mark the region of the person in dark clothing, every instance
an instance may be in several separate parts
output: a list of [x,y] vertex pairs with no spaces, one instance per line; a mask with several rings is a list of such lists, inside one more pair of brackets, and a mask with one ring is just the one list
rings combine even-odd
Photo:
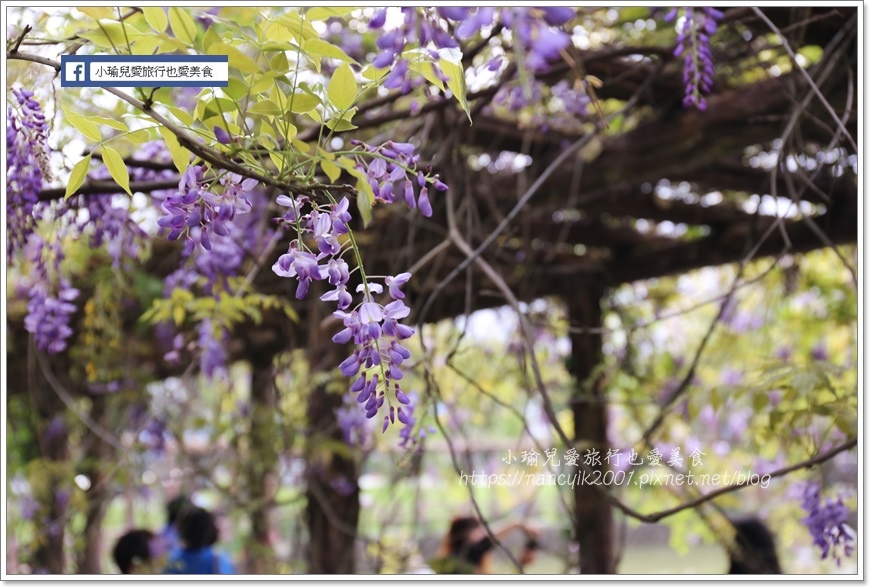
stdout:
[[196,506],[184,495],[180,495],[167,503],[167,523],[160,535],[163,548],[169,553],[180,546],[179,534],[176,523],[180,516]]
[[181,545],[170,553],[165,574],[235,574],[235,569],[228,556],[215,550],[212,546],[218,541],[218,530],[213,515],[205,509],[195,507],[182,514],[177,521]]
[[733,523],[736,531],[735,540],[730,555],[730,563],[729,574],[782,574],[773,536],[767,527],[758,518],[750,518]]
[[[458,517],[453,520],[441,548],[440,557],[430,562],[430,567],[438,574],[487,574],[489,565],[488,555],[495,547],[495,543],[487,533],[483,525],[476,517]],[[524,530],[528,539],[519,561],[523,566],[534,561],[534,553],[537,548],[537,532],[520,523],[515,523],[493,534],[499,541],[516,529]]]
[[135,529],[128,532],[119,538],[112,552],[113,559],[123,574],[131,574],[149,571],[148,566],[152,559],[152,542],[155,537],[151,531],[144,529]]

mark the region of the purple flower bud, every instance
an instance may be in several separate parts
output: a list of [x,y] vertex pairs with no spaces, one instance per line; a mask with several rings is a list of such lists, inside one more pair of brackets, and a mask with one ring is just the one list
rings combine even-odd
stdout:
[[407,203],[414,210],[417,206],[416,200],[414,196],[414,192],[413,185],[411,180],[406,180],[404,184],[404,196]]
[[431,217],[433,213],[431,205],[428,198],[428,191],[426,187],[422,187],[418,200],[418,204],[421,214],[426,217]]
[[350,377],[354,375],[359,371],[360,365],[358,354],[356,351],[339,365],[339,369],[345,377]]
[[544,18],[548,24],[555,26],[563,24],[571,20],[575,14],[573,9],[566,7],[542,7],[540,8],[545,14]]
[[215,137],[220,144],[228,145],[232,143],[232,139],[228,132],[223,128],[219,126],[215,126],[214,131]]
[[408,405],[412,402],[410,400],[407,396],[397,385],[395,394],[397,401],[403,404]]
[[386,8],[383,8],[376,11],[369,22],[369,29],[378,29],[383,27],[385,23],[386,19]]

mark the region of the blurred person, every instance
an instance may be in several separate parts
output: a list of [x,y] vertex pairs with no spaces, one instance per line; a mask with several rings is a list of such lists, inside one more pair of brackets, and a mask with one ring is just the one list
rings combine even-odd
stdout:
[[176,522],[181,514],[195,507],[191,500],[184,495],[179,495],[167,503],[167,520],[166,525],[159,535],[162,542],[162,548],[169,552],[171,552],[180,546],[179,534]]
[[135,529],[129,531],[120,537],[113,548],[112,556],[122,574],[157,574],[158,562],[161,553],[155,551],[155,543],[156,537],[154,533],[146,529]]
[[[438,558],[430,562],[430,566],[437,574],[487,574],[489,570],[489,553],[497,546],[480,521],[473,517],[458,517],[453,520],[443,541]],[[521,523],[514,523],[492,534],[500,541],[515,530],[522,530],[528,537],[518,561],[522,567],[530,564],[536,558],[538,532]]]
[[773,535],[763,522],[756,518],[749,518],[732,523],[736,531],[734,542],[730,554],[730,561],[729,574],[781,574],[782,572],[777,554]]
[[180,514],[176,524],[178,529],[181,545],[170,552],[165,574],[235,574],[235,568],[229,557],[224,553],[217,551],[214,547],[218,540],[218,529],[213,514],[202,508],[195,506]]

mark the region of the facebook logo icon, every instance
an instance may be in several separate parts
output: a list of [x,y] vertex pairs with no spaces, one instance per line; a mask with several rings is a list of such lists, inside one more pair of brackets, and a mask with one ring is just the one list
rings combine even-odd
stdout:
[[73,85],[85,85],[89,78],[87,69],[88,65],[86,61],[76,56],[69,56],[61,55],[62,67],[62,86]]

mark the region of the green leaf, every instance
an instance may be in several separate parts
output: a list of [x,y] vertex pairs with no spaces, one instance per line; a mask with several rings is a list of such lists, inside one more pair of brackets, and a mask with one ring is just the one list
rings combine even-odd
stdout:
[[214,27],[210,27],[206,32],[203,38],[203,43],[202,41],[203,48],[206,52],[213,44],[221,41],[221,37]]
[[122,23],[115,21],[101,20],[98,27],[85,33],[78,34],[81,37],[87,39],[99,47],[107,49],[115,49],[126,48],[128,41],[132,43],[142,36],[142,33],[128,24]]
[[763,411],[767,406],[769,402],[768,396],[764,393],[757,393],[753,399],[753,408],[756,413]]
[[318,96],[302,91],[295,91],[289,98],[289,102],[290,111],[294,113],[306,113],[312,110],[321,104],[321,100]]
[[223,88],[223,92],[232,99],[238,101],[242,100],[248,93],[248,85],[238,78],[230,78],[228,81],[228,87]]
[[357,206],[365,228],[372,221],[372,210],[375,200],[375,195],[366,174],[355,167],[346,168],[351,175],[357,178],[356,186],[357,188]]
[[151,34],[143,35],[137,39],[133,45],[133,54],[138,55],[153,55],[159,48],[162,42],[160,38]]
[[416,62],[409,63],[409,68],[423,76],[428,81],[443,91],[445,90],[443,82],[436,74],[432,63],[428,61],[420,61]]
[[378,68],[370,64],[362,68],[361,74],[363,78],[372,81],[376,81],[380,79],[389,73],[389,68]]
[[166,108],[181,122],[189,127],[194,124],[194,118],[189,113],[182,109],[177,107],[165,105]]
[[447,78],[447,85],[450,90],[468,116],[470,123],[471,117],[466,95],[466,84],[464,71],[461,65],[451,62],[445,58],[441,58],[439,64],[443,72]]
[[358,8],[355,7],[313,7],[306,12],[306,18],[312,21],[325,20],[329,18],[336,17],[336,18],[346,16]]
[[320,161],[320,166],[331,182],[335,183],[341,175],[341,168],[332,162],[325,160]]
[[185,315],[185,309],[181,306],[175,306],[172,311],[173,319],[176,325],[177,326],[181,326],[184,321]]
[[129,186],[129,173],[121,155],[116,151],[109,147],[103,146],[102,151],[103,160],[112,177],[128,194],[132,196]]
[[108,126],[117,130],[125,132],[129,130],[126,124],[118,120],[103,117],[96,115],[88,115],[86,116],[82,115],[82,117],[98,125]]
[[255,114],[269,115],[276,116],[282,113],[281,109],[272,101],[268,99],[262,99],[248,109],[248,113]]
[[258,73],[262,70],[253,59],[245,54],[237,48],[222,42],[212,43],[206,52],[210,55],[227,55],[229,67],[243,73]]
[[351,130],[358,128],[357,126],[353,125],[350,121],[357,111],[357,107],[354,107],[342,113],[341,117],[334,117],[326,123],[327,127],[334,131],[341,132]]
[[357,85],[355,77],[351,68],[347,63],[343,63],[335,72],[329,83],[327,91],[328,97],[333,106],[340,112],[347,111],[353,104],[356,98],[357,89]]
[[[314,28],[309,20],[302,18],[300,14],[293,12],[281,17],[280,24],[284,26],[287,33],[298,42],[303,43],[306,39],[319,38],[320,34]],[[278,41],[283,41],[288,39],[271,36],[268,38],[273,38]]]
[[341,48],[333,44],[318,38],[306,40],[303,46],[306,52],[330,58],[338,59],[350,63],[356,63],[356,61],[345,53]]
[[185,10],[175,7],[169,7],[169,24],[174,35],[180,40],[191,46],[196,38],[197,26],[195,22]]
[[165,144],[171,155],[174,163],[180,172],[184,173],[189,166],[191,154],[189,150],[181,146],[176,136],[166,128],[161,126],[159,130],[164,139]]
[[74,112],[65,107],[62,107],[67,121],[86,137],[94,141],[101,142],[102,138],[99,128],[95,123],[89,120],[84,116]]
[[164,32],[168,24],[168,18],[162,7],[144,7],[142,8],[145,19],[152,28],[157,32]]
[[112,19],[115,15],[113,8],[103,7],[76,7],[79,11],[95,20],[108,19]]
[[89,154],[76,164],[71,171],[65,193],[65,200],[76,192],[83,183],[87,175],[91,160],[91,155]]

